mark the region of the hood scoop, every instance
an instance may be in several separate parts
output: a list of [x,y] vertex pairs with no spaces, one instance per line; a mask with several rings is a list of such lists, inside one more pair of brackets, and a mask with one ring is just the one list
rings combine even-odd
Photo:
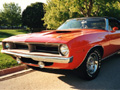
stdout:
[[81,30],[58,30],[60,31],[56,31],[56,33],[72,33],[81,32]]
[[73,33],[82,32],[79,30],[57,30],[43,34],[46,35],[54,34],[61,33],[67,33],[65,34],[69,33]]
[[72,31],[70,31],[56,31],[56,33],[68,33]]

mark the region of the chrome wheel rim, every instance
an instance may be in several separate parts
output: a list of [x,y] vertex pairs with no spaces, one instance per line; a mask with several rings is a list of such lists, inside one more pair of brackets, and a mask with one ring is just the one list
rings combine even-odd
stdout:
[[94,74],[97,70],[98,66],[98,61],[99,59],[97,54],[95,53],[91,53],[88,58],[87,61],[87,66],[86,64],[87,68],[87,73],[90,75]]

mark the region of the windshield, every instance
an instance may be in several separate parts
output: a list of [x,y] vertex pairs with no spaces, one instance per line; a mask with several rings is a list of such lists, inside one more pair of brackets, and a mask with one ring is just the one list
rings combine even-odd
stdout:
[[104,29],[105,31],[105,19],[100,19],[96,18],[98,19],[94,18],[89,18],[91,19],[76,19],[68,20],[60,26],[57,30],[70,29]]

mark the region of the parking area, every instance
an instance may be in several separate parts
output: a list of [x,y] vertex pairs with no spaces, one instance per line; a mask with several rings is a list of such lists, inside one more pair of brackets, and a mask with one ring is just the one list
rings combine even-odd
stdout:
[[102,67],[100,72],[97,78],[91,81],[86,81],[81,79],[74,71],[68,70],[62,70],[44,69],[34,70],[28,73],[25,73],[21,75],[17,76],[15,76],[11,78],[1,81],[0,82],[0,90],[76,90],[93,89],[102,89],[106,90],[115,89],[120,89],[120,55],[115,55],[111,57],[106,59],[107,60],[102,61]]

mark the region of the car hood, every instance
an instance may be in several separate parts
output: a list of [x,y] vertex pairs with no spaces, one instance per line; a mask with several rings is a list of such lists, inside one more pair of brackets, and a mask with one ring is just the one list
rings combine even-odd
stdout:
[[35,42],[41,43],[45,43],[43,42],[50,43],[66,43],[75,38],[80,36],[88,34],[100,32],[105,30],[98,30],[88,29],[90,30],[86,29],[77,29],[75,30],[54,30],[44,31],[36,33],[23,34],[21,35],[13,36],[3,40],[3,41],[16,42],[33,42],[37,43]]

